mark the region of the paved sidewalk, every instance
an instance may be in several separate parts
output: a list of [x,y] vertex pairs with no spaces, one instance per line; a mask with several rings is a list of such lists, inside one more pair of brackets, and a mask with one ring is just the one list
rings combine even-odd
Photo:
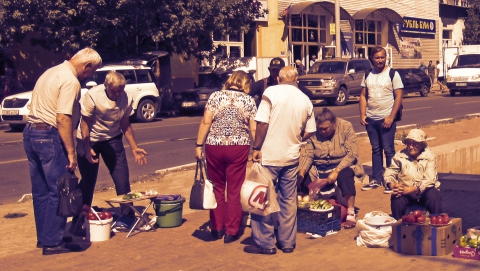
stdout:
[[[226,245],[220,240],[215,242],[209,235],[209,211],[193,211],[188,208],[188,202],[184,204],[183,223],[180,227],[159,229],[155,232],[143,232],[126,239],[126,233],[117,233],[109,240],[104,242],[88,243],[75,236],[75,240],[85,248],[82,252],[48,256],[41,256],[41,250],[34,247],[36,242],[31,202],[24,203],[0,206],[0,214],[2,218],[7,212],[22,212],[28,215],[24,217],[6,220],[2,219],[0,225],[0,255],[2,270],[116,270],[120,268],[130,270],[299,270],[471,270],[480,268],[480,261],[456,259],[451,255],[432,257],[397,254],[390,248],[369,248],[357,247],[355,239],[358,229],[342,230],[335,234],[320,239],[309,239],[302,233],[297,234],[297,247],[293,254],[284,254],[279,250],[276,255],[255,255],[244,253],[243,248],[247,245],[252,245],[251,230],[247,227],[239,241]],[[134,184],[131,189],[139,191],[149,189],[157,190],[162,194],[180,194],[188,196],[193,179],[194,172],[192,168],[182,169],[177,167],[178,171],[168,173],[157,181]],[[360,219],[368,212],[375,210],[389,213],[389,195],[385,195],[382,188],[369,191],[360,191],[361,184],[356,184],[357,192],[356,206],[360,208]],[[111,191],[95,193],[94,205],[105,208],[109,207],[104,200],[115,197],[115,192]],[[154,216],[153,208],[147,212]]]

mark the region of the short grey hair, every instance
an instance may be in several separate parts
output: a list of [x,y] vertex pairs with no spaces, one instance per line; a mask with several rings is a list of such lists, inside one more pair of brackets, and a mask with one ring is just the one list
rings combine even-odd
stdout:
[[279,81],[282,82],[294,82],[298,76],[298,72],[297,71],[294,67],[290,66],[285,66],[287,67],[282,68],[279,73]]
[[101,57],[98,53],[98,52],[91,48],[84,48],[76,53],[71,59],[72,60],[77,61],[81,63],[92,63],[93,67],[96,68],[100,68],[102,65],[102,61]]
[[126,80],[123,74],[117,72],[113,70],[107,73],[104,84],[109,87],[120,86],[125,86],[126,84]]

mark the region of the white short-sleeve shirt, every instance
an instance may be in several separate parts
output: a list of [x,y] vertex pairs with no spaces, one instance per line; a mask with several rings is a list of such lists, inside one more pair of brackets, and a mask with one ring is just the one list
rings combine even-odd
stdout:
[[316,131],[316,127],[313,110],[313,106],[309,98],[296,87],[292,85],[284,84],[268,87],[264,93],[255,118],[256,122],[261,122],[269,124],[265,140],[262,147],[262,164],[272,166],[286,166],[298,163],[300,152],[302,130],[306,133],[311,133]]
[[[81,100],[81,112],[82,116],[90,117],[91,119],[89,124],[90,134],[90,141],[92,142],[108,140],[122,133],[120,122],[123,117],[132,115],[133,111],[132,107],[133,101],[131,95],[124,91],[120,96],[118,100],[114,101],[110,100],[106,93],[105,85],[99,85],[87,91]],[[77,138],[82,138],[80,129],[77,130]]]

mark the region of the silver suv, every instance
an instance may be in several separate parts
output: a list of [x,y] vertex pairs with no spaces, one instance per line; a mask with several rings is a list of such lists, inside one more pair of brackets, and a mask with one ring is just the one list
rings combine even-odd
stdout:
[[125,91],[131,95],[133,99],[133,108],[136,120],[140,122],[148,122],[153,121],[161,109],[161,97],[157,87],[155,84],[155,79],[150,67],[143,66],[123,65],[105,65],[94,73],[92,77],[84,81],[82,88],[82,96],[86,90],[98,84],[103,84],[105,80],[106,75],[109,71],[114,70],[124,75],[126,82]]
[[333,59],[317,61],[310,69],[307,75],[301,76],[299,78],[298,86],[304,93],[308,93],[311,99],[325,99],[329,104],[342,106],[346,104],[350,96],[359,96],[362,88],[361,85],[362,80],[366,71],[370,70],[373,67],[368,59],[354,59]]
[[[114,70],[124,75],[126,79],[125,91],[129,93],[133,99],[133,107],[135,114],[134,116],[138,122],[148,122],[153,121],[161,109],[161,97],[154,81],[154,75],[149,67],[128,65],[106,65],[99,69],[89,78],[82,83],[81,95],[84,95],[87,90],[92,87],[104,83],[106,75],[110,70]],[[3,123],[9,124],[12,130],[22,130],[27,122],[27,117],[29,113],[32,91],[29,91],[9,96],[4,99],[0,107],[0,113]]]

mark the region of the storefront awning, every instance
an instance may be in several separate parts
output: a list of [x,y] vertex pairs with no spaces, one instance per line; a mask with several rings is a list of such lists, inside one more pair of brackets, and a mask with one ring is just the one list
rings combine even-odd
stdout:
[[[331,13],[333,16],[335,13],[335,4],[330,2],[318,1],[320,2],[304,2],[298,3],[294,5],[289,9],[288,14],[291,15],[297,15],[304,11],[304,10],[310,6],[314,6],[316,5],[320,6]],[[341,7],[340,8],[340,20],[347,20],[352,21],[352,17],[346,10]]]
[[391,9],[387,8],[367,8],[359,11],[352,16],[354,20],[364,20],[368,17],[373,13],[378,13],[384,16],[389,21],[394,23],[398,23],[402,24],[403,22],[403,18],[398,13]]

